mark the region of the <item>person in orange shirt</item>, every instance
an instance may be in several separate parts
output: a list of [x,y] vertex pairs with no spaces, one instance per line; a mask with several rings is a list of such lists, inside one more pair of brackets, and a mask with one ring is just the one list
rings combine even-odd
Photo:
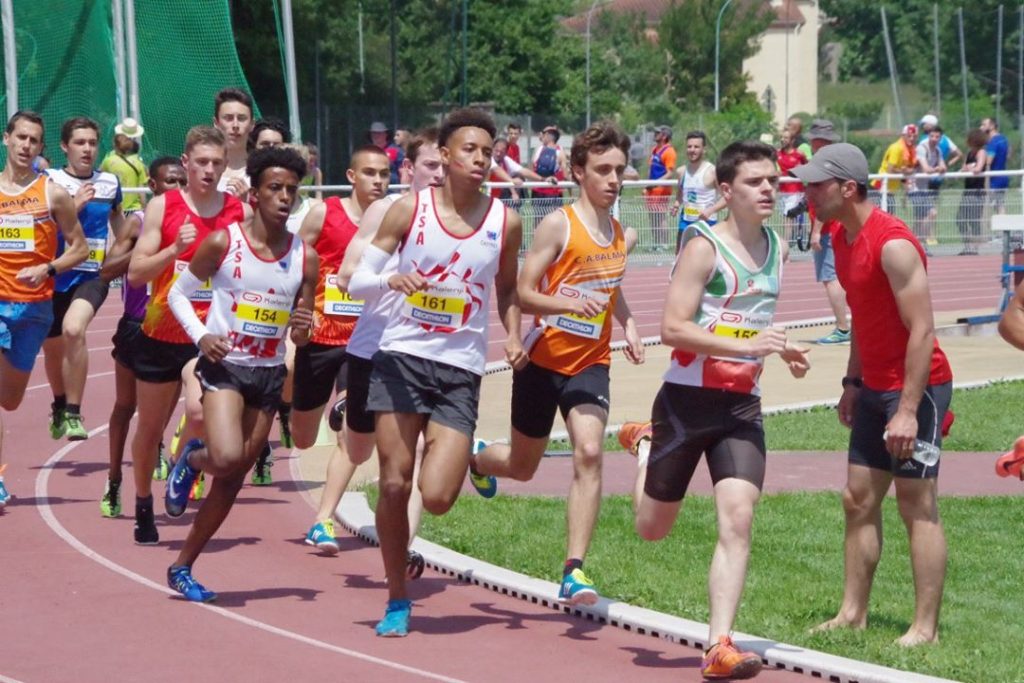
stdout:
[[510,445],[476,443],[470,478],[484,497],[494,496],[497,475],[527,482],[534,476],[548,443],[556,411],[562,411],[573,447],[574,478],[568,497],[568,543],[559,599],[570,604],[595,604],[598,592],[582,568],[600,506],[604,430],[608,418],[611,321],[613,315],[626,330],[626,356],[632,363],[643,363],[644,349],[634,320],[620,288],[627,260],[627,242],[622,226],[609,214],[620,190],[631,140],[615,124],[598,121],[575,139],[570,156],[572,175],[580,187],[580,198],[573,204],[548,215],[538,227],[522,268],[517,287],[523,311],[536,317],[525,342],[531,362],[513,374]]
[[[662,125],[655,128],[655,145],[651,154],[649,172],[649,180],[668,180],[674,177],[677,161],[677,153],[671,143],[673,131],[668,125]],[[647,199],[647,207],[650,215],[655,248],[660,250],[667,247],[669,240],[667,229],[665,228],[666,216],[669,206],[669,200],[674,190],[673,186],[656,186],[645,188],[644,192]]]
[[[15,113],[8,122],[2,139],[7,153],[6,165],[0,175],[0,409],[10,411],[17,409],[23,398],[33,365],[53,320],[52,301],[55,275],[71,269],[88,258],[88,248],[73,200],[67,192],[31,168],[42,148],[44,129],[43,119],[36,113],[23,110]],[[10,497],[3,480],[2,452],[0,452],[0,510],[5,506]],[[59,229],[66,246],[62,255],[56,258]],[[0,411],[0,435],[3,430]]]

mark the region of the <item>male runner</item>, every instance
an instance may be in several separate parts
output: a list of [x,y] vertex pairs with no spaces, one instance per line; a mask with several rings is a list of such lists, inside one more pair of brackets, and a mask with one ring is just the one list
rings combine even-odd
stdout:
[[680,248],[683,234],[690,225],[702,221],[711,226],[717,222],[717,212],[724,207],[724,201],[717,198],[717,183],[714,166],[706,157],[706,134],[702,131],[692,131],[687,133],[685,139],[687,164],[676,169],[676,175],[680,178],[675,199],[669,210],[671,215],[679,217],[678,224],[676,251]]
[[[112,340],[113,348],[111,354],[115,362],[115,398],[109,421],[109,472],[106,487],[100,504],[101,514],[106,517],[118,517],[121,513],[120,492],[124,451],[131,419],[136,409],[136,379],[134,371],[135,349],[141,335],[141,326],[149,296],[146,285],[135,287],[124,281],[121,289],[124,311]],[[140,210],[129,214],[121,239],[112,246],[103,263],[101,275],[107,282],[127,272],[133,250],[142,227],[144,212]],[[179,159],[174,157],[160,157],[150,164],[148,185],[156,197],[171,189],[185,188],[186,173]],[[157,464],[154,469],[153,479],[166,479],[168,466],[161,443]],[[173,403],[168,420],[173,412]]]
[[269,147],[281,146],[292,142],[291,132],[283,121],[274,117],[257,120],[249,132],[247,140],[247,154]]
[[[167,572],[168,585],[190,601],[211,602],[217,596],[192,578],[191,567],[230,511],[249,470],[265,446],[284,379],[284,337],[290,328],[292,341],[301,347],[308,342],[312,321],[312,301],[318,273],[318,256],[285,227],[307,166],[294,150],[268,149],[253,153],[246,168],[253,183],[254,214],[208,235],[200,245],[188,266],[171,287],[169,298],[171,310],[202,354],[194,372],[202,384],[204,421],[208,425],[206,447],[196,439],[186,444],[171,473],[164,498],[169,516],[178,517],[184,513],[193,480],[201,470],[215,477],[178,556]],[[213,293],[205,325],[188,299],[210,280]]]
[[[505,354],[513,367],[520,367],[526,360],[519,338],[520,312],[515,290],[518,252],[521,240],[521,222],[517,214],[479,192],[490,165],[495,126],[490,116],[478,109],[459,109],[446,116],[437,139],[446,173],[445,185],[399,199],[387,213],[371,245],[366,248],[357,270],[376,278],[379,291],[390,289],[403,293],[398,312],[388,322],[374,358],[367,407],[375,413],[375,427],[380,466],[380,497],[375,514],[388,585],[389,599],[384,617],[375,630],[382,636],[406,636],[411,608],[406,589],[406,569],[409,532],[407,509],[412,483],[417,439],[422,432],[426,443],[418,483],[425,509],[436,515],[444,514],[455,502],[467,471],[478,408],[480,383],[484,369],[492,283],[501,319],[508,334]],[[387,277],[381,275],[395,250],[400,254],[397,272]]]
[[[183,368],[196,357],[197,349],[168,308],[167,294],[172,284],[185,269],[205,235],[241,220],[246,211],[236,197],[216,189],[225,165],[225,138],[218,129],[197,125],[187,133],[182,161],[188,178],[185,189],[169,191],[151,201],[147,207],[141,232],[129,265],[128,284],[134,287],[152,283],[151,294],[142,324],[142,333],[135,348],[134,369],[137,380],[138,419],[132,445],[133,471],[136,488],[136,521],[134,533],[136,544],[151,545],[160,541],[154,521],[151,479],[167,417],[176,402],[181,386]],[[200,319],[205,317],[213,293],[207,286],[192,294],[191,300]],[[201,412],[199,397],[186,395],[186,411]]]
[[[342,392],[347,372],[345,366],[346,347],[362,309],[362,304],[340,291],[336,283],[336,275],[351,241],[356,234],[364,210],[387,193],[391,171],[387,155],[373,144],[356,149],[346,175],[353,188],[352,196],[344,198],[331,197],[309,212],[298,234],[319,256],[320,276],[316,286],[314,331],[309,343],[296,351],[294,373],[294,395],[290,416],[291,434],[297,448],[308,448],[315,443],[322,415],[333,391]],[[330,518],[344,490],[341,473],[345,457],[343,436],[339,433],[336,437],[336,446],[329,459],[325,487],[322,493],[320,519]],[[270,470],[257,462],[254,484],[257,476],[270,483]]]
[[[353,275],[365,249],[375,236],[383,218],[394,202],[406,195],[390,194],[370,205],[362,215],[358,232],[348,245],[337,276],[337,287],[352,300],[361,302],[362,312],[346,347],[344,365],[347,372],[345,396],[339,399],[332,408],[329,418],[330,427],[341,433],[341,417],[344,412],[346,450],[349,457],[331,457],[328,474],[329,486],[325,486],[320,505],[305,541],[330,554],[336,554],[339,548],[333,528],[334,512],[357,467],[371,457],[375,444],[374,414],[366,408],[373,354],[379,349],[380,337],[390,317],[395,314],[400,295],[389,290],[382,292],[377,286],[377,278],[372,278],[367,282],[353,282]],[[411,181],[410,193],[415,194],[428,187],[440,187],[444,181],[444,173],[437,145],[437,128],[428,128],[415,134],[409,143],[404,163],[409,166]],[[410,498],[410,528],[415,529],[418,525],[421,503],[417,495]],[[398,256],[393,256],[386,272],[394,272],[397,267]],[[423,559],[413,556],[410,565],[415,566]]]
[[[89,249],[89,256],[85,261],[55,279],[53,303],[54,319],[43,346],[45,370],[54,396],[49,434],[56,440],[66,435],[69,440],[84,440],[89,436],[82,422],[81,407],[88,371],[89,355],[86,343],[86,330],[109,292],[109,281],[101,277],[100,272],[107,246],[109,232],[117,240],[123,231],[124,217],[121,210],[122,196],[120,182],[114,174],[95,170],[99,129],[95,122],[85,117],[75,117],[64,122],[61,131],[61,147],[69,161],[63,169],[49,169],[46,174],[73,197]],[[63,246],[58,239],[58,253]]]
[[226,166],[217,185],[217,190],[229,192],[239,198],[244,198],[250,184],[246,171],[249,135],[254,127],[252,98],[247,93],[237,88],[224,88],[216,94],[214,101],[215,109],[213,122],[215,127],[223,133],[226,146]]
[[708,577],[710,605],[709,639],[701,670],[705,678],[751,678],[762,669],[759,655],[738,651],[730,637],[745,581],[753,516],[764,480],[766,453],[758,382],[765,357],[776,352],[798,378],[809,368],[804,349],[787,342],[785,331],[772,327],[786,247],[764,223],[773,215],[778,174],[773,148],[761,142],[743,141],[728,145],[717,160],[716,173],[730,216],[712,228],[699,221],[687,231],[670,283],[662,323],[662,342],[673,348],[670,365],[652,408],[653,433],[648,457],[640,457],[635,499],[635,523],[638,534],[646,540],[661,540],[672,530],[693,474],[702,456],[706,456],[713,484],[719,534]]
[[643,362],[644,347],[620,286],[626,269],[627,247],[622,227],[609,213],[619,194],[631,139],[614,124],[600,121],[575,138],[570,154],[571,172],[581,191],[578,201],[547,216],[536,229],[534,240],[524,262],[517,289],[523,312],[536,315],[525,342],[530,362],[512,376],[511,444],[491,444],[477,453],[471,463],[471,481],[486,498],[494,495],[493,477],[509,477],[523,482],[532,479],[543,457],[557,410],[562,412],[573,448],[574,476],[567,502],[567,559],[564,564],[559,599],[570,604],[595,604],[599,593],[582,569],[600,507],[604,431],[609,410],[612,312],[625,330],[627,359],[636,364]]
[[[851,429],[847,484],[842,498],[846,517],[844,597],[837,616],[816,628],[865,628],[872,580],[880,558],[882,537],[881,504],[894,480],[900,515],[908,531],[915,596],[914,622],[896,644],[909,647],[936,640],[947,558],[946,544],[937,506],[938,450],[941,446],[942,427],[952,394],[952,371],[935,337],[924,248],[903,222],[875,207],[867,197],[868,165],[859,147],[839,142],[818,151],[809,163],[792,171],[805,182],[808,199],[822,221],[835,220],[841,225],[832,232],[837,276],[847,294],[853,326],[849,359],[838,411],[840,422]],[[937,459],[930,464],[922,452],[932,451]]]
[[[33,111],[17,111],[9,120],[2,136],[7,155],[4,168],[0,175],[0,352],[0,409],[10,411],[17,409],[23,398],[35,359],[52,322],[53,278],[83,262],[88,255],[88,248],[78,219],[74,201],[68,193],[32,168],[33,162],[42,150],[44,130],[43,119]],[[0,411],[0,510],[6,505],[10,495],[4,484],[2,453],[3,434],[2,415]],[[57,257],[58,234],[64,238],[64,253]]]

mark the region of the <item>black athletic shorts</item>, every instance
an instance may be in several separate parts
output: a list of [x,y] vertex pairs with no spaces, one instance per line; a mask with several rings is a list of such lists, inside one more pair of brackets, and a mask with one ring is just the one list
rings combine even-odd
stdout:
[[413,413],[429,415],[431,421],[453,428],[472,438],[477,422],[481,376],[462,368],[402,353],[379,351],[373,357],[374,368],[371,377],[367,405],[368,409],[375,412]]
[[143,336],[141,329],[142,319],[123,315],[119,320],[116,331],[111,340],[113,345],[111,356],[119,363],[134,372],[134,360],[139,342],[139,338]]
[[[886,448],[883,436],[886,426],[898,408],[901,392],[897,390],[881,392],[864,387],[860,390],[855,407],[850,439],[848,463],[887,471],[896,477],[911,478],[934,478],[938,476],[939,463],[928,467],[912,458],[900,459],[892,456]],[[949,407],[952,395],[951,381],[943,384],[927,387],[919,405],[917,414],[918,428],[917,438],[942,448],[942,424]]]
[[702,455],[706,455],[713,484],[727,478],[743,479],[762,489],[765,474],[766,452],[760,398],[753,395],[714,389],[680,385],[666,382],[657,393],[652,410],[653,431],[644,492],[653,499],[663,502],[676,502],[682,500]]
[[565,375],[536,365],[530,361],[523,369],[513,373],[511,408],[511,424],[517,431],[531,438],[542,438],[550,435],[557,409],[565,420],[571,409],[581,405],[595,405],[607,412],[609,408],[610,384],[609,367],[605,365],[591,365],[575,375]]
[[133,369],[138,380],[153,383],[164,383],[180,381],[183,368],[190,361],[196,358],[198,354],[198,348],[191,343],[171,343],[154,339],[142,332],[136,343],[133,361],[134,365]]
[[204,396],[208,392],[225,390],[234,391],[240,394],[246,407],[255,408],[268,413],[276,413],[287,372],[284,364],[269,366],[245,366],[225,361],[214,363],[202,355],[197,362],[194,374],[200,382]]
[[72,301],[82,299],[88,302],[95,312],[102,306],[109,293],[109,284],[98,277],[81,283],[66,292],[54,292],[53,299],[53,309],[54,317],[47,338],[53,338],[61,335],[63,321]]
[[295,354],[293,378],[293,410],[306,411],[323,407],[331,397],[332,391],[340,392],[345,390],[347,374],[346,369],[346,346],[335,346],[311,342],[297,348]]
[[346,360],[347,370],[347,386],[345,412],[346,424],[349,430],[363,434],[372,434],[375,430],[375,414],[367,408],[370,379],[374,366],[374,362],[348,353]]

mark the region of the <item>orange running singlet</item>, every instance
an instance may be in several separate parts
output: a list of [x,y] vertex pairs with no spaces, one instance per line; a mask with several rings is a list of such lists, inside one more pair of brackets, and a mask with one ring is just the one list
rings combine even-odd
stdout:
[[17,281],[16,276],[23,268],[49,263],[56,257],[58,228],[50,210],[47,175],[39,174],[31,183],[17,194],[0,193],[0,300],[12,302],[38,302],[52,299],[54,282],[52,278],[46,278],[41,286],[34,288]]

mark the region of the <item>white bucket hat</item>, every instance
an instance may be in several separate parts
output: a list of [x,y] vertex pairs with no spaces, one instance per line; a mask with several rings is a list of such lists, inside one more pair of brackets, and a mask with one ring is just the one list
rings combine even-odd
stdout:
[[144,133],[144,128],[133,118],[127,117],[120,123],[116,125],[114,130],[116,134],[125,136],[132,139],[137,139],[142,137]]

